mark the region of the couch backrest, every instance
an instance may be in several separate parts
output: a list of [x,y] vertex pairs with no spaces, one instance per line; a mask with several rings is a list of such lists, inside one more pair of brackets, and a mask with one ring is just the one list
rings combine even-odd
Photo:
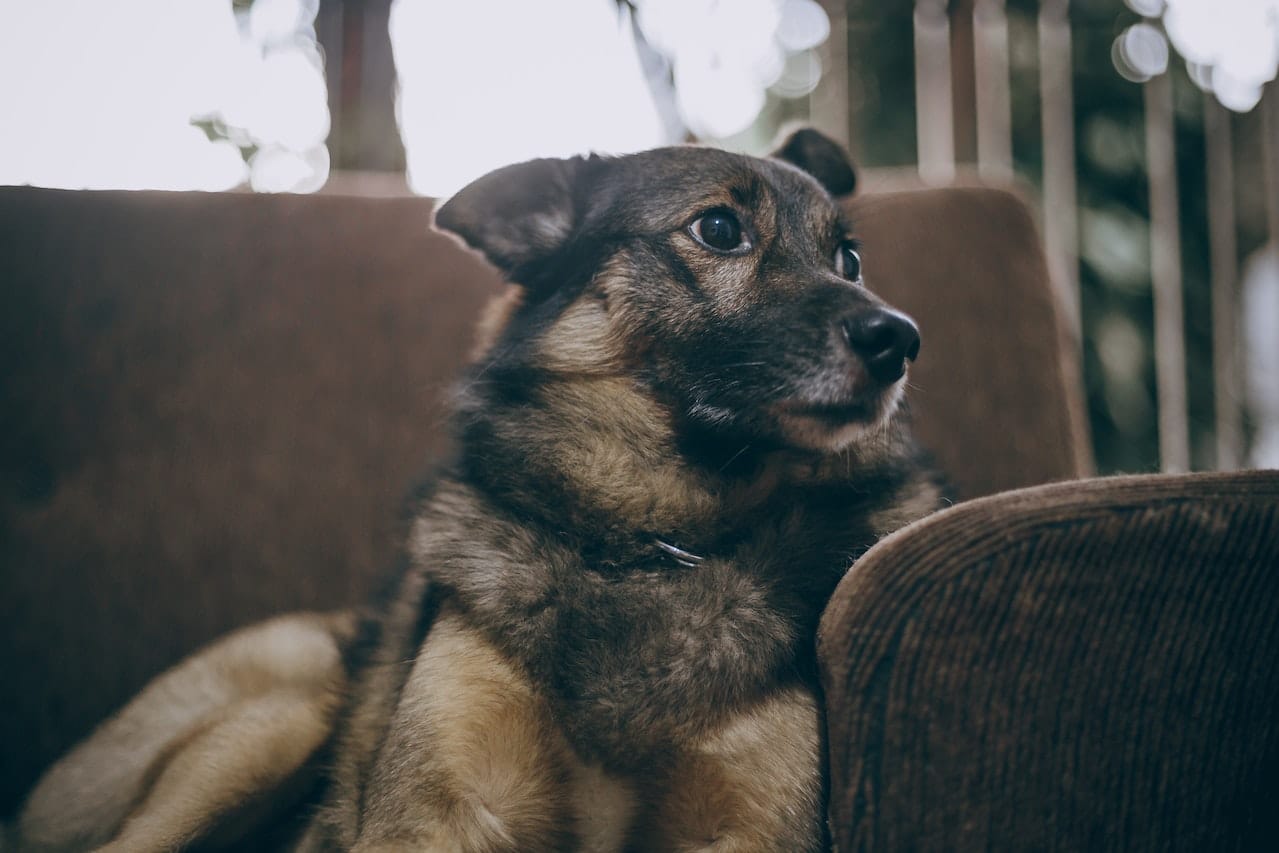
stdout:
[[0,637],[6,696],[0,714],[0,813],[6,812],[44,764],[175,659],[230,628],[284,609],[336,607],[363,599],[394,558],[399,505],[445,444],[439,400],[472,344],[471,318],[500,285],[491,269],[449,239],[429,232],[430,204],[426,200],[144,193],[83,193],[7,188],[0,195],[0,331],[0,600],[7,611]]
[[[464,361],[477,309],[501,286],[490,267],[429,229],[430,201],[409,199],[55,191],[0,187],[0,603],[0,660],[6,688],[0,718],[0,814],[10,812],[41,769],[160,670],[221,632],[281,610],[336,607],[362,599],[395,559],[400,500],[445,446],[441,396]],[[1005,192],[965,189],[869,196],[856,202],[869,284],[920,319],[924,350],[911,381],[921,432],[963,493],[973,495],[1076,475],[1084,457],[1071,426],[1079,396],[1060,366],[1063,351],[1034,228],[1024,206]]]
[[909,398],[921,441],[932,450],[962,499],[1091,473],[1092,465],[1078,365],[1077,345],[1068,330],[1049,277],[1036,226],[1026,205],[1009,190],[969,187],[874,193],[855,199],[849,207],[863,245],[863,266],[869,287],[913,315],[920,325],[923,344],[918,362],[911,367]]

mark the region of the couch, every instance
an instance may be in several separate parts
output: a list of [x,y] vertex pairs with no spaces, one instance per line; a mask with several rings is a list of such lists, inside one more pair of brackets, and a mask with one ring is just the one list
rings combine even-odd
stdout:
[[[909,390],[918,432],[964,500],[883,540],[845,577],[824,617],[818,638],[825,697],[831,820],[837,849],[1252,849],[1275,844],[1279,790],[1279,472],[1092,478],[1076,350],[1054,301],[1033,218],[1017,194],[998,188],[877,190],[853,201],[869,285],[919,320],[925,342]],[[448,447],[442,412],[449,382],[466,360],[475,313],[502,285],[479,258],[428,230],[431,202],[416,198],[97,192],[0,187],[0,661],[5,689],[0,714],[0,816],[13,814],[42,769],[167,666],[227,630],[285,610],[338,608],[367,598],[394,562],[402,498]]]

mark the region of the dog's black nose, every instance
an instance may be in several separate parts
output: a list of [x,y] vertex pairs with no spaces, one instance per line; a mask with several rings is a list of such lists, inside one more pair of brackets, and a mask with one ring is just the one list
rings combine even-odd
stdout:
[[862,358],[874,379],[883,384],[889,384],[899,379],[905,372],[905,359],[916,360],[920,346],[920,336],[917,326],[906,315],[884,308],[875,308],[861,311],[844,319],[841,324],[844,337],[849,347]]

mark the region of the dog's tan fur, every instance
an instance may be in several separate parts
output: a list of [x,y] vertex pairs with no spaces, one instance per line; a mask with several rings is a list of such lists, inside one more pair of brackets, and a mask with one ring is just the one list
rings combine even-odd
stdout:
[[807,691],[791,689],[778,691],[691,744],[675,760],[680,772],[671,775],[642,835],[641,848],[654,851],[732,851],[738,853],[778,849],[778,839],[801,839],[811,830],[807,817],[820,809],[820,779],[813,771],[819,762],[818,711],[815,697]]
[[[457,848],[463,850],[561,849],[564,839],[563,828],[574,805],[571,782],[572,751],[557,728],[549,708],[528,680],[455,612],[446,609],[437,618],[405,684],[381,753],[396,760],[379,762],[366,784],[362,821],[366,828],[353,850],[378,850],[401,843],[425,850]],[[437,804],[437,808],[405,809],[412,802]]]
[[339,649],[352,635],[355,620],[348,614],[320,615],[302,614],[278,618],[231,634],[158,677],[143,692],[47,772],[29,798],[18,823],[19,851],[98,849],[131,853],[180,849],[216,829],[227,842],[235,841],[237,825],[250,827],[297,792],[289,784],[330,736],[346,682]]
[[[559,247],[592,232],[579,222],[584,173],[608,168],[598,161],[535,161],[474,185],[441,211],[442,226],[463,235],[517,282],[481,320],[475,370],[458,395],[463,458],[416,504],[399,585],[357,641],[351,617],[290,617],[232,635],[164,676],[47,774],[21,818],[21,850],[160,850],[228,842],[270,807],[291,801],[291,784],[322,760],[327,790],[297,850],[637,853],[676,851],[816,851],[823,845],[820,718],[810,656],[817,614],[839,575],[874,539],[936,508],[939,493],[897,416],[901,375],[880,387],[844,348],[829,315],[879,306],[872,293],[833,276],[824,240],[846,226],[814,175],[831,173],[823,162],[775,163],[688,149],[671,149],[626,162],[628,168],[687,173],[640,204],[611,211],[607,231],[639,235],[598,254],[572,287],[541,284]],[[751,328],[757,312],[792,310],[777,331],[782,341],[745,340],[754,349],[798,343],[739,403],[742,422],[726,433],[676,394],[696,388],[721,352],[683,355],[720,329]],[[685,223],[699,210],[741,207],[747,197],[759,252],[715,253],[700,245]],[[829,400],[832,387],[865,409],[843,421],[788,405]],[[728,360],[717,391],[766,362]],[[703,427],[741,451],[689,447]],[[828,187],[852,187],[836,166]],[[811,301],[815,278],[831,305]],[[825,157],[830,142],[799,140]],[[778,396],[778,375],[800,390]]]

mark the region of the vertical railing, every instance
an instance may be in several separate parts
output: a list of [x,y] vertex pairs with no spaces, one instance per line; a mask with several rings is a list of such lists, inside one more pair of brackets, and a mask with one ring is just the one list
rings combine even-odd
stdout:
[[[1263,144],[1261,155],[1263,162],[1263,179],[1265,183],[1269,245],[1272,251],[1279,251],[1279,82],[1273,81],[1266,85],[1261,105],[1263,126],[1262,138]],[[1275,318],[1277,328],[1279,328],[1279,318]]]
[[1071,330],[1077,338],[1081,333],[1078,247],[1078,224],[1074,130],[1072,39],[1068,14],[1069,0],[1044,0],[1040,4],[1037,22],[1040,70],[1041,127],[1043,152],[1043,218],[1046,255],[1052,268],[1054,285],[1059,289],[1059,301],[1065,308]]
[[810,100],[809,113],[815,126],[848,149],[851,141],[850,115],[847,0],[821,0],[830,22],[830,35],[820,47],[820,58],[825,70]]
[[1210,92],[1203,96],[1206,172],[1206,198],[1209,229],[1213,358],[1216,467],[1221,470],[1235,469],[1241,465],[1243,440],[1239,380],[1241,366],[1238,351],[1238,274],[1232,141],[1230,114]]
[[1180,237],[1172,82],[1168,73],[1161,73],[1143,84],[1147,175],[1149,183],[1151,272],[1154,301],[1154,341],[1160,463],[1164,472],[1184,472],[1190,469],[1190,458]]
[[914,11],[914,37],[916,76],[917,155],[919,174],[927,183],[942,183],[954,177],[955,154],[950,57],[950,29],[945,0],[916,0]]
[[[1266,215],[1269,238],[1267,248],[1273,259],[1279,255],[1279,80],[1266,84],[1261,105],[1263,130],[1262,139],[1263,178],[1266,194]],[[1258,406],[1267,416],[1273,418],[1277,415],[1273,386],[1268,399],[1261,399]],[[1268,327],[1271,335],[1279,325],[1279,315],[1250,325]],[[1266,441],[1273,442],[1273,432],[1279,425],[1273,422],[1259,425],[1261,431],[1271,432]],[[1278,465],[1271,455],[1266,464]],[[1265,374],[1263,370],[1258,372],[1263,379]]]
[[[1010,179],[1013,170],[1009,72],[1009,33],[1005,0],[916,0],[913,7],[919,174],[928,183],[946,182],[954,175],[957,150],[967,160],[975,114],[977,172],[984,178],[999,181]],[[1160,467],[1168,472],[1189,470],[1192,465],[1176,140],[1172,79],[1166,71],[1142,84],[1146,166],[1149,187],[1151,273],[1154,307],[1154,346]],[[1204,96],[1206,198],[1189,202],[1205,204],[1209,230],[1214,398],[1215,466],[1224,470],[1245,464],[1239,320],[1239,280],[1232,117],[1211,95]],[[1040,0],[1037,17],[1043,157],[1043,224],[1045,249],[1068,321],[1076,335],[1082,335],[1079,280],[1079,246],[1070,0]],[[1262,139],[1270,245],[1279,248],[1279,84],[1270,83],[1263,99]],[[970,97],[954,88],[954,80],[970,81],[972,105],[951,103]],[[965,66],[970,55],[973,67],[952,68],[952,61]],[[962,150],[955,136],[964,133]]]
[[973,14],[973,26],[977,161],[979,174],[984,178],[996,181],[1008,181],[1013,177],[1012,138],[1008,27],[1004,0],[977,0]]

